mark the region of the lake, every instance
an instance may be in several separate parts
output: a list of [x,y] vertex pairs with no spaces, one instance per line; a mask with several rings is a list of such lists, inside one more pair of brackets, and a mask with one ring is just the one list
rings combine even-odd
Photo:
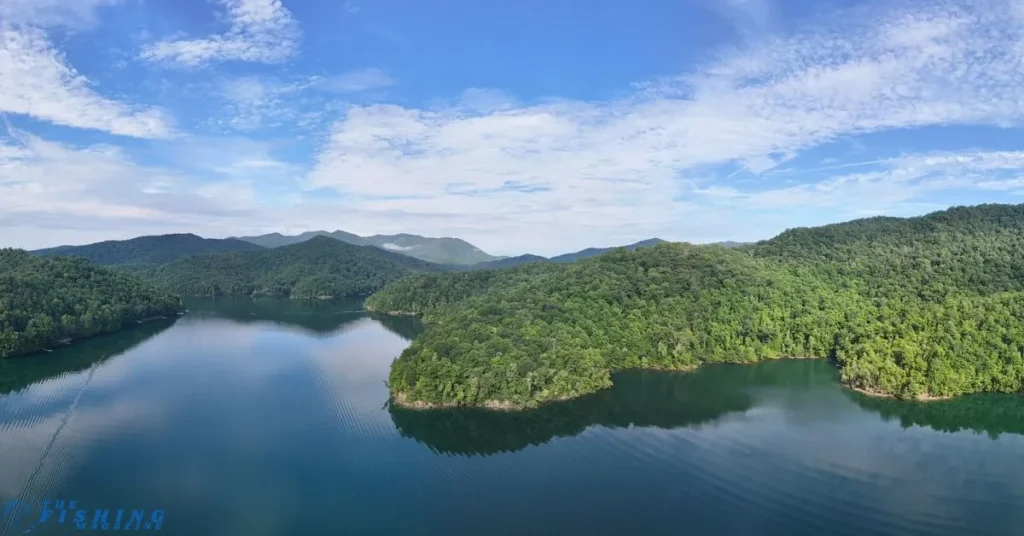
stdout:
[[834,368],[825,361],[786,361],[755,365],[709,366],[692,373],[627,372],[616,375],[614,388],[576,400],[519,413],[475,411],[420,412],[388,407],[386,381],[389,364],[422,328],[414,318],[368,317],[357,300],[313,304],[270,300],[190,300],[188,315],[81,342],[49,353],[0,362],[0,506],[19,499],[23,516],[7,511],[7,534],[78,534],[71,520],[37,523],[43,499],[74,501],[92,520],[96,509],[118,510],[161,511],[160,535],[506,534],[850,534],[1023,534],[1024,522],[1024,402],[1014,396],[979,396],[927,404],[868,398],[838,387]]

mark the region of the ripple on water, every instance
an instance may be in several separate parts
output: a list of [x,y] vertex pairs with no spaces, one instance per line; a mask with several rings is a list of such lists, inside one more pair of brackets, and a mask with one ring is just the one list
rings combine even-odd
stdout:
[[[713,424],[674,430],[651,428],[604,430],[588,435],[588,450],[596,457],[627,462],[635,471],[657,466],[660,480],[674,481],[700,495],[700,502],[722,511],[745,512],[747,516],[769,520],[771,526],[801,527],[809,533],[814,529],[831,534],[957,534],[972,528],[964,523],[965,515],[955,507],[972,501],[963,494],[972,487],[991,489],[1007,479],[999,468],[1014,470],[1019,466],[978,462],[936,476],[934,467],[944,467],[944,456],[971,450],[965,444],[990,441],[980,436],[942,434],[929,430],[919,430],[917,434],[889,426],[878,427],[877,418],[830,427],[821,423],[794,424],[782,421],[783,413],[768,411],[721,419]],[[982,498],[968,507],[995,509],[1021,503],[1018,490],[1012,500],[993,502]],[[973,527],[977,533],[999,533],[997,527]],[[991,445],[980,444],[989,455]]]
[[[903,428],[850,401],[811,364],[711,369],[687,375],[635,374],[607,392],[515,418],[431,417],[394,413],[385,410],[387,367],[403,346],[373,323],[349,322],[344,329],[308,333],[272,324],[211,318],[179,323],[161,343],[152,342],[98,368],[95,380],[74,404],[85,378],[83,371],[54,376],[0,398],[0,495],[25,492],[35,499],[60,492],[97,500],[165,504],[198,519],[204,507],[217,528],[234,527],[244,533],[342,533],[375,528],[384,533],[479,534],[557,532],[673,533],[712,534],[1007,534],[1024,521],[1024,436],[1006,434],[997,441],[970,433],[943,434],[927,428]],[[171,534],[196,534],[195,524]]]
[[0,435],[3,439],[0,455],[4,461],[0,470],[0,495],[19,498],[24,501],[37,502],[47,497],[60,496],[68,469],[74,466],[74,457],[81,451],[75,438],[68,432],[81,400],[99,363],[87,371],[63,374],[26,388],[16,394],[5,396],[3,410],[0,414]]

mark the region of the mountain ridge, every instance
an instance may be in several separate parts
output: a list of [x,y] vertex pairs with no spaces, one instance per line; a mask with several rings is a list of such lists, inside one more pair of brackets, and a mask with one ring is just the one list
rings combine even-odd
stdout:
[[264,248],[251,243],[231,238],[223,239],[206,238],[190,233],[175,233],[160,235],[147,235],[124,240],[110,240],[75,246],[68,245],[34,250],[29,253],[39,257],[70,256],[83,257],[96,265],[117,266],[139,266],[165,264],[189,257],[209,254],[260,250]]
[[[620,249],[632,251],[642,248],[652,247],[669,241],[658,238],[652,238],[626,245],[599,248],[595,247],[588,248],[574,252],[548,257],[531,254],[526,254],[513,257],[507,257],[493,261],[474,264],[468,268],[474,270],[486,270],[508,268],[534,262],[544,262],[562,264],[569,263],[597,256]],[[706,245],[718,245],[728,248],[741,248],[752,243],[728,241],[726,242],[717,242]]]
[[447,271],[445,267],[372,246],[358,246],[325,236],[316,236],[306,241],[276,248],[263,248],[253,251],[225,253],[184,258],[173,263],[138,272],[139,276],[168,290],[184,296],[213,296],[228,295],[273,296],[296,298],[328,298],[366,295],[393,281],[414,273]]
[[331,231],[318,230],[305,232],[297,235],[285,235],[276,232],[263,235],[234,237],[232,238],[268,248],[275,248],[304,242],[318,236],[326,236],[349,244],[363,246],[368,245],[391,251],[436,264],[457,265],[468,265],[502,259],[503,257],[490,255],[465,240],[453,237],[428,237],[407,233],[388,235],[377,234],[365,237],[339,230]]

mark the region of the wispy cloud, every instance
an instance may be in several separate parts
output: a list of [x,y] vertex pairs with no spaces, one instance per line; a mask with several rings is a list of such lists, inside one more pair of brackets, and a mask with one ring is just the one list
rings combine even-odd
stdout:
[[224,122],[233,128],[240,130],[252,130],[263,127],[278,126],[286,121],[294,121],[300,113],[296,100],[303,100],[298,96],[302,90],[313,84],[309,79],[287,82],[275,78],[250,76],[225,80],[220,88],[220,93],[226,104]]
[[145,138],[160,138],[172,135],[171,117],[161,109],[151,106],[139,106],[103,97],[92,88],[89,80],[67,64],[65,57],[55,49],[43,31],[24,27],[0,27],[0,111],[26,115],[41,120],[73,127],[99,130],[121,135]]
[[291,13],[279,0],[215,0],[226,11],[225,16],[231,22],[227,32],[197,39],[173,39],[161,41],[144,48],[140,57],[153,62],[167,62],[187,67],[194,67],[212,62],[227,61],[241,61],[267,63],[277,63],[285,61],[297,53],[300,36],[298,25]]
[[328,91],[340,93],[356,93],[389,87],[396,83],[384,70],[376,68],[366,68],[348,72],[343,74],[319,79],[317,86],[321,89]]
[[855,173],[831,175],[819,181],[791,186],[774,188],[762,186],[745,189],[715,185],[695,188],[691,193],[700,197],[704,203],[727,205],[748,210],[826,209],[846,214],[848,210],[861,211],[869,206],[878,212],[895,209],[902,203],[919,201],[935,194],[944,193],[955,198],[957,193],[985,190],[1024,194],[1024,151],[965,151],[913,154],[874,162],[860,163],[871,168]]
[[[79,227],[81,235],[191,230],[216,237],[286,229],[340,228],[359,233],[413,232],[465,237],[488,251],[556,253],[588,246],[620,244],[650,236],[695,240],[763,238],[788,226],[821,223],[885,211],[895,214],[919,212],[961,200],[1012,200],[1023,191],[1024,159],[1019,152],[976,149],[937,153],[919,149],[893,159],[902,146],[880,155],[866,149],[857,156],[836,148],[857,145],[878,133],[949,130],[964,126],[1006,129],[1004,139],[1020,134],[1024,119],[1024,15],[1018,0],[977,0],[911,3],[881,3],[806,21],[795,34],[764,34],[721,52],[680,76],[637,85],[634,94],[608,101],[550,100],[526,104],[498,90],[470,89],[447,102],[433,101],[420,106],[348,105],[328,112],[335,119],[309,170],[257,151],[219,145],[203,160],[193,151],[181,154],[174,170],[140,165],[121,150],[107,146],[74,147],[30,137],[0,145],[0,215],[0,226]],[[166,136],[170,128],[157,110],[109,100],[97,95],[38,31],[12,30],[0,59],[0,109],[60,123],[137,136]],[[227,80],[213,93],[229,127],[244,131],[320,118],[326,103],[395,84],[387,71],[366,69],[331,78],[249,76]],[[294,54],[298,36],[294,20],[279,2],[222,0],[232,27],[224,34],[196,40],[168,40],[146,50],[147,59],[194,66],[223,60],[279,61]],[[307,97],[317,106],[294,105]],[[924,135],[913,147],[929,147]],[[280,29],[295,39],[278,39]],[[270,196],[266,184],[280,184]]]
[[709,0],[708,4],[714,9],[731,20],[741,34],[754,35],[764,32],[770,28],[773,20],[774,0]]
[[[186,229],[211,219],[238,218],[252,215],[247,211],[254,196],[249,185],[229,178],[231,196],[225,197],[222,190],[211,194],[208,189],[217,183],[163,168],[142,166],[136,163],[120,148],[108,145],[77,147],[45,140],[12,128],[8,136],[0,138],[0,227],[24,227],[28,225],[35,229],[57,228],[68,230],[113,232],[121,236],[152,227]],[[18,235],[27,241],[38,237]]]
[[[1024,120],[1024,21],[1006,16],[1010,0],[982,0],[970,2],[922,3],[914,7],[881,7],[835,13],[793,34],[760,39],[754,44],[725,51],[696,70],[671,80],[645,85],[634,97],[604,102],[566,101],[474,111],[465,107],[411,108],[389,105],[353,106],[335,126],[307,181],[311,188],[335,188],[364,211],[405,215],[424,225],[433,218],[487,227],[489,233],[505,224],[526,242],[566,240],[552,235],[549,229],[561,229],[580,237],[609,232],[623,236],[645,228],[649,234],[679,227],[682,213],[699,209],[690,185],[701,181],[716,167],[735,162],[756,173],[765,171],[816,146],[879,131],[957,125],[1019,126]],[[892,180],[892,171],[875,177],[844,178],[870,194],[874,184]],[[500,190],[509,181],[545,187],[532,193]],[[489,192],[476,195],[455,195],[451,192]]]
[[63,27],[75,29],[82,29],[94,26],[97,22],[96,9],[102,7],[118,4],[123,0],[0,0],[0,21],[9,24],[22,24],[40,27]]

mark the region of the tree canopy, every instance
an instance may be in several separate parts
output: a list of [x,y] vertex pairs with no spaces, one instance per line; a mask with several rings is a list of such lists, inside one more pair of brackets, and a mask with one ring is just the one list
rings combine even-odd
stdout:
[[255,251],[198,256],[139,272],[140,276],[172,292],[185,296],[214,296],[225,295],[270,296],[300,298],[329,298],[347,296],[365,296],[410,273],[440,271],[446,268],[410,257],[369,246],[354,246],[329,237],[319,236],[298,244]]
[[126,273],[93,265],[83,258],[77,257],[40,258],[21,250],[3,249],[0,253],[0,358],[40,351],[66,339],[75,339],[118,330],[139,320],[175,314],[181,310],[180,300]]
[[838,363],[844,383],[865,391],[904,398],[941,397],[978,392],[1021,392],[1024,380],[1024,205],[986,205],[953,209],[916,218],[874,218],[816,228],[791,229],[770,240],[740,247],[665,244],[631,251],[621,249],[569,265],[531,264],[504,270],[418,276],[396,282],[368,299],[367,308],[425,314],[426,331],[394,362],[388,384],[396,400],[434,405],[510,405],[527,408],[549,401],[576,397],[611,386],[610,372],[630,368],[687,369],[711,362],[748,362],[785,357],[831,357]]

